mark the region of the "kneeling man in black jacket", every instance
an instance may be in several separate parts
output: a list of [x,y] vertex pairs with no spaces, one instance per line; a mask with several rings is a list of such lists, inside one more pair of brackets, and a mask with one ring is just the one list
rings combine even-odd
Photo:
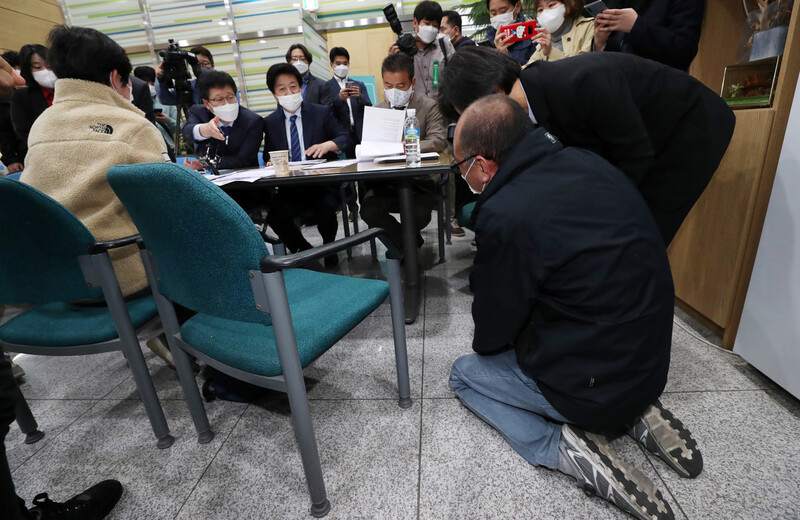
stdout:
[[474,302],[472,308],[475,329],[472,354],[458,359],[451,368],[450,385],[463,404],[496,429],[529,463],[556,469],[576,478],[580,487],[596,493],[638,518],[673,519],[671,508],[653,482],[618,457],[603,434],[623,430],[685,477],[695,477],[702,470],[702,457],[688,431],[657,401],[666,384],[672,335],[674,288],[661,234],[644,200],[624,173],[593,152],[564,146],[543,128],[535,130],[525,111],[508,96],[494,95],[477,100],[463,114],[455,131],[454,168],[479,195],[472,215],[478,248],[473,271]]

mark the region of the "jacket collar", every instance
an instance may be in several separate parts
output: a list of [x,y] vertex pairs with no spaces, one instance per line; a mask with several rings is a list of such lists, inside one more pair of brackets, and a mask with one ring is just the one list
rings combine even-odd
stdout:
[[54,105],[60,103],[71,101],[76,101],[82,103],[96,104],[98,103],[117,107],[132,111],[144,117],[144,113],[127,100],[122,97],[109,86],[97,82],[75,79],[64,78],[57,81],[55,87],[55,94]]
[[541,93],[542,89],[539,78],[541,73],[540,68],[549,63],[539,60],[530,65],[521,72],[519,79],[523,87],[529,106],[535,117],[538,125],[545,127],[549,119],[549,110],[546,102]]
[[553,136],[543,128],[538,128],[525,136],[512,151],[508,158],[500,167],[498,171],[477,199],[475,208],[473,212],[473,219],[477,214],[479,208],[503,187],[521,173],[532,168],[536,169],[537,165],[563,149],[563,145]]

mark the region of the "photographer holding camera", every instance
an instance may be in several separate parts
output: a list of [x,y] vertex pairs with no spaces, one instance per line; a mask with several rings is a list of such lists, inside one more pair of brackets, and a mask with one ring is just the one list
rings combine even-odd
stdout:
[[[196,86],[199,76],[205,71],[215,70],[213,56],[207,48],[201,46],[193,47],[189,52],[183,51],[177,46],[173,46],[171,39],[169,50],[160,53],[165,60],[155,68],[156,76],[155,85],[159,101],[164,105],[202,104],[200,93]],[[191,103],[184,103],[181,99],[177,88],[173,88],[173,81],[183,79],[174,77],[177,74],[182,76],[186,74],[185,62],[189,62],[196,77],[189,82],[189,86],[191,93]],[[182,64],[170,71],[170,63]],[[165,74],[165,64],[168,69]]]
[[443,12],[440,5],[436,1],[424,0],[415,7],[413,18],[413,24],[415,31],[414,46],[410,46],[411,39],[400,34],[398,21],[396,25],[389,20],[393,29],[400,36],[395,44],[389,50],[390,55],[401,51],[413,57],[417,89],[416,93],[436,100],[438,96],[439,83],[446,67],[448,59],[455,53],[455,49],[448,38],[440,37],[439,31]]

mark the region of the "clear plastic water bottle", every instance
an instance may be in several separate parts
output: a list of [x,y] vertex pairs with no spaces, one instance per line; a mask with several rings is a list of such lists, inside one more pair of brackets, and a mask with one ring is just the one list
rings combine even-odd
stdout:
[[407,109],[406,117],[404,127],[404,137],[406,160],[407,166],[419,166],[421,161],[420,154],[420,133],[419,122],[416,117],[416,113],[415,109]]

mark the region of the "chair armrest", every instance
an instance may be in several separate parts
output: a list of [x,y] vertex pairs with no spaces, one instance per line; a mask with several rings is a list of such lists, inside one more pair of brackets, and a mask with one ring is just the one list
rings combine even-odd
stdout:
[[283,244],[283,242],[278,238],[265,233],[261,234],[261,235],[265,242],[266,242],[273,245]]
[[391,259],[402,259],[402,253],[390,239],[382,228],[371,228],[342,239],[307,250],[288,255],[271,255],[263,257],[260,262],[260,268],[263,273],[271,273],[286,269],[301,267],[313,261],[377,238],[387,247],[387,257]]
[[109,250],[131,245],[138,242],[141,238],[138,234],[110,241],[99,241],[90,245],[88,250],[89,254],[98,254]]

